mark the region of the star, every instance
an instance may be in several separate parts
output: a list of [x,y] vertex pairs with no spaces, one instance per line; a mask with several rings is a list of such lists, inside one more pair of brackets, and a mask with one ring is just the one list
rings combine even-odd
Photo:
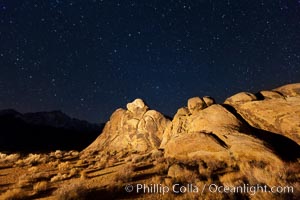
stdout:
[[[0,59],[0,66],[1,93],[2,109],[18,105],[17,109],[26,110],[30,104],[31,113],[41,108],[49,110],[61,108],[67,113],[71,113],[76,117],[98,122],[107,120],[113,110],[138,97],[158,106],[150,109],[162,110],[171,117],[177,110],[178,106],[185,106],[185,100],[192,96],[211,95],[219,102],[238,91],[256,92],[261,89],[270,89],[289,82],[299,82],[300,49],[299,45],[300,39],[299,35],[300,24],[295,22],[299,8],[299,2],[282,1],[278,2],[261,0],[257,3],[247,4],[237,1],[195,1],[191,2],[177,1],[141,1],[133,0],[127,5],[119,1],[90,0],[81,2],[56,0],[47,2],[37,1],[17,4],[12,8],[9,3],[0,2],[0,10],[4,14],[0,20]],[[26,104],[21,98],[27,93]],[[272,76],[267,79],[263,77],[271,72]]]

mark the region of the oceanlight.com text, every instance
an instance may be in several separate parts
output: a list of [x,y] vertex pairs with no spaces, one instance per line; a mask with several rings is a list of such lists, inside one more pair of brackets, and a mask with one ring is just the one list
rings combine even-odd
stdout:
[[163,195],[167,193],[181,194],[186,193],[200,193],[201,195],[208,192],[213,193],[246,193],[251,195],[255,195],[255,194],[260,192],[271,193],[294,193],[294,186],[270,186],[258,184],[254,185],[245,184],[238,186],[232,186],[213,184],[205,184],[200,187],[195,184],[191,184],[181,185],[176,183],[171,186],[167,186],[162,184],[143,184],[129,185],[131,184],[125,186],[125,191],[129,193],[133,192],[137,194],[161,194]]

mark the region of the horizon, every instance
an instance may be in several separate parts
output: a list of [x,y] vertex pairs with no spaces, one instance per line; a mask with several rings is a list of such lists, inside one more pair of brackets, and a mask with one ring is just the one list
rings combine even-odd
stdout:
[[[140,98],[138,97],[130,101],[128,101],[126,104],[115,108],[108,117],[106,121],[91,121],[87,119],[84,119],[79,117],[73,116],[62,109],[45,110],[29,111],[30,112],[23,111],[13,108],[0,108],[0,112],[3,111],[8,110],[12,110],[22,114],[36,113],[40,113],[47,112],[47,113],[52,112],[61,112],[71,118],[74,119],[86,121],[93,124],[104,124],[109,121],[110,116],[114,113],[113,112],[120,108],[126,109],[126,107],[127,103],[130,103],[136,99]],[[142,99],[149,108],[157,111],[163,114],[164,116],[169,117],[173,119],[174,116],[179,108],[186,107],[187,107],[187,102],[189,98],[193,98],[192,97],[188,97],[185,102],[182,106],[177,108],[173,113],[169,114],[164,113],[159,110],[148,105],[147,100],[143,99]],[[240,92],[237,92],[237,93],[230,95],[223,100],[221,101],[216,100],[214,97],[207,95],[206,96],[212,97],[216,102],[216,104],[222,104],[228,98]],[[246,91],[239,91],[242,92],[249,92],[255,94],[259,92],[268,89],[262,89],[259,91],[254,92]],[[274,88],[268,90],[271,90],[282,86],[284,85],[281,85]],[[289,83],[289,84],[293,84],[294,83]],[[288,84],[284,84],[287,85],[289,85]],[[200,98],[202,98],[201,95]]]

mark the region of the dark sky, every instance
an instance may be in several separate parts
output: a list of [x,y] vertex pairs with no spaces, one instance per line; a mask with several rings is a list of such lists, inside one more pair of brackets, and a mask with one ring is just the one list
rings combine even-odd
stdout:
[[176,0],[65,0],[0,0],[0,109],[13,108],[23,112],[30,112],[46,110],[61,110],[74,117],[95,122],[106,122],[114,110],[139,97],[145,100],[150,107],[172,116],[178,108],[186,105],[187,99],[194,96],[212,96],[220,103],[228,96],[241,91],[256,92],[263,89],[271,89],[284,84],[300,81],[300,1],[296,0],[196,0],[192,1]]

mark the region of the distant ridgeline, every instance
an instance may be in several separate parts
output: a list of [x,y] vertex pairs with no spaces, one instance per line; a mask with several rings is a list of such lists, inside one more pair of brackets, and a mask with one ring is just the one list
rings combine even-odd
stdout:
[[101,132],[104,124],[91,124],[85,121],[71,118],[60,111],[30,113],[22,114],[14,110],[2,110],[0,113],[0,152],[44,152],[58,150],[81,150],[91,143]]

